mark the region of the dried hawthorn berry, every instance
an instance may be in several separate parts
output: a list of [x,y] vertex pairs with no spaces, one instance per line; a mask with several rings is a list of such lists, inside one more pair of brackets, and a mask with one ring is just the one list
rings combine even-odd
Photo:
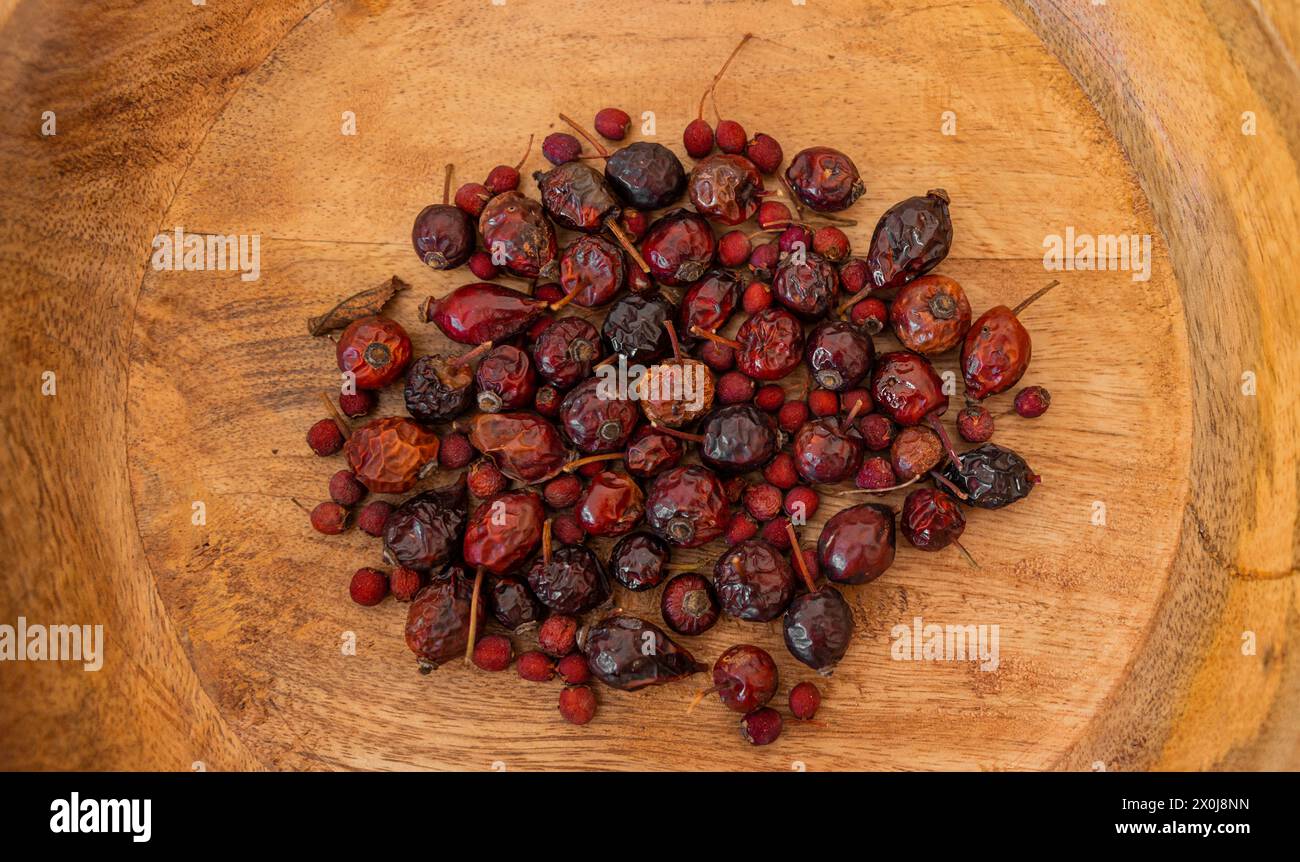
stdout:
[[474,665],[485,671],[494,672],[499,672],[508,668],[513,658],[513,646],[509,638],[503,635],[487,635],[480,639],[475,645],[472,652],[472,660]]
[[340,371],[353,374],[357,389],[379,389],[394,381],[404,372],[412,357],[412,349],[409,337],[403,327],[393,320],[380,316],[370,316],[354,321],[345,328],[336,346],[336,359]]
[[717,247],[718,258],[723,265],[729,267],[738,267],[743,265],[748,261],[753,249],[750,238],[741,230],[733,230],[726,233],[719,239]]
[[871,276],[867,262],[859,257],[841,263],[839,270],[840,286],[846,293],[855,294],[871,285]]
[[728,503],[722,483],[712,471],[696,465],[672,468],[655,478],[648,491],[646,503],[646,524],[656,533],[674,544],[685,547],[698,547],[720,536],[730,516]]
[[388,580],[386,575],[381,571],[371,568],[361,568],[354,573],[350,581],[349,592],[353,601],[360,605],[367,606],[376,606],[388,595]]
[[866,191],[855,164],[847,155],[828,147],[812,147],[801,151],[793,157],[787,168],[785,176],[798,197],[807,206],[819,212],[834,212],[843,210],[850,206]]
[[468,465],[473,459],[475,452],[466,435],[460,432],[453,431],[443,437],[438,456],[440,466],[445,469],[452,470],[460,469]]
[[790,209],[783,202],[772,200],[765,200],[758,209],[755,220],[762,230],[767,231],[778,229],[784,230],[793,225],[793,215]]
[[1011,450],[990,442],[960,455],[960,464],[948,463],[943,470],[944,477],[966,495],[964,504],[986,509],[1001,508],[1024,498],[1041,479],[1018,454]]
[[742,154],[745,150],[747,142],[747,135],[743,127],[739,122],[732,120],[721,120],[715,131],[715,143],[723,153],[734,155]]
[[350,418],[357,418],[368,414],[375,407],[377,396],[373,390],[359,389],[354,392],[340,394],[338,401],[341,412]]
[[488,201],[493,197],[493,193],[483,184],[471,182],[462,185],[457,191],[454,198],[455,205],[473,219],[478,219]]
[[888,459],[877,456],[864,459],[855,477],[855,484],[859,489],[868,490],[880,490],[893,487],[899,482]]
[[514,576],[505,575],[492,578],[487,597],[491,612],[496,621],[509,630],[517,634],[533,629],[546,616],[547,610],[522,580]]
[[498,165],[490,171],[484,183],[485,187],[495,195],[517,190],[520,180],[520,175],[517,168],[505,165]]
[[873,298],[868,298],[854,305],[850,314],[850,322],[854,325],[860,327],[873,336],[883,331],[888,320],[889,310],[883,301]]
[[340,470],[333,475],[329,482],[329,488],[331,499],[343,506],[352,506],[359,502],[366,494],[366,489],[356,478],[350,470]]
[[357,526],[364,532],[372,536],[378,537],[383,535],[386,523],[393,510],[392,505],[386,501],[376,500],[362,508],[357,517]]
[[742,297],[742,307],[746,313],[752,315],[771,306],[773,299],[771,288],[766,284],[760,281],[754,281],[747,286]]
[[751,484],[742,476],[736,474],[725,479],[723,483],[726,496],[730,503],[735,504],[740,502],[745,490]]
[[811,410],[808,403],[801,401],[788,401],[778,410],[777,417],[779,427],[788,434],[794,434],[807,422],[811,415]]
[[510,191],[492,198],[483,209],[479,219],[479,229],[482,235],[484,247],[512,274],[528,279],[553,277],[556,272],[557,242],[554,227],[546,217],[542,205],[516,191]]
[[552,164],[558,166],[578,159],[581,154],[581,143],[575,136],[562,132],[556,132],[548,135],[544,140],[542,146],[543,155]]
[[349,513],[344,507],[334,501],[327,501],[317,505],[310,514],[310,521],[313,528],[318,532],[329,535],[341,534],[346,528]]
[[553,508],[566,508],[573,505],[582,494],[582,483],[578,478],[571,475],[562,475],[546,483],[543,489],[543,497],[547,504]]
[[785,404],[785,395],[784,390],[779,384],[767,384],[758,388],[754,397],[755,406],[767,413],[775,413]]
[[[649,217],[641,210],[629,207],[625,207],[620,218],[620,223],[624,231],[635,241],[639,242],[644,236],[649,227]],[[628,267],[629,272],[640,272],[639,267]]]
[[714,129],[703,119],[698,118],[690,122],[683,132],[683,144],[687,152],[692,158],[699,159],[703,158],[712,152],[715,141]]
[[893,422],[887,417],[878,413],[871,413],[858,419],[858,430],[867,449],[874,451],[879,451],[889,448],[895,438],[897,430]]
[[641,254],[651,269],[651,274],[658,283],[668,286],[680,286],[694,282],[707,271],[713,260],[716,242],[712,228],[702,215],[680,207],[667,213],[651,224],[641,244]]
[[958,413],[956,423],[959,434],[964,440],[974,443],[982,443],[988,441],[994,434],[994,419],[991,413],[981,405],[969,405]]
[[308,431],[306,437],[309,447],[319,456],[328,456],[336,453],[343,447],[344,437],[337,423],[332,419],[322,419],[314,424]]
[[811,414],[818,417],[832,416],[838,413],[840,408],[839,398],[835,392],[827,389],[818,389],[810,392],[807,401]]
[[841,510],[829,519],[823,529],[818,545],[820,568],[829,580],[843,584],[864,584],[880,576],[894,561],[896,543],[894,511],[881,504],[865,503]]
[[812,250],[833,263],[839,263],[849,257],[851,250],[848,238],[842,230],[833,226],[823,226],[815,231],[812,238]]
[[626,137],[631,125],[631,118],[624,110],[612,107],[602,109],[594,117],[594,127],[600,135],[611,141],[621,141]]
[[793,255],[796,251],[805,252],[810,251],[812,235],[806,227],[800,224],[791,224],[781,233],[777,240],[777,246],[784,255]]
[[789,490],[797,484],[798,478],[793,457],[788,453],[783,452],[776,455],[763,470],[764,478],[773,485],[784,490]]
[[1039,386],[1031,386],[1023,389],[1015,396],[1014,405],[1015,412],[1024,418],[1036,418],[1046,412],[1051,402],[1051,396],[1046,388]]
[[546,385],[538,388],[534,401],[534,409],[543,416],[550,418],[557,416],[563,397],[560,391],[553,386]]
[[574,618],[565,614],[556,613],[550,616],[542,624],[538,631],[538,643],[541,650],[549,655],[558,659],[572,652],[575,647],[578,628],[578,621]]
[[780,260],[780,251],[779,244],[774,241],[756,246],[750,256],[748,267],[755,278],[762,282],[771,282]]
[[568,544],[579,544],[585,540],[586,534],[576,517],[568,513],[562,513],[553,520],[553,533],[556,540],[561,543]]
[[819,497],[815,490],[806,486],[798,486],[788,491],[784,499],[783,507],[785,512],[793,518],[801,519],[805,521],[814,516],[819,507]]
[[535,682],[547,682],[554,678],[555,673],[554,664],[550,657],[539,651],[534,650],[521,653],[518,657],[516,663],[517,672],[522,679]]
[[741,155],[719,154],[708,157],[696,163],[686,183],[691,202],[698,213],[725,224],[734,226],[751,218],[758,209],[764,189],[762,178],[755,166]]
[[766,745],[775,741],[780,735],[782,727],[782,720],[780,715],[776,710],[769,707],[763,707],[743,717],[740,722],[740,731],[743,739],[753,745]]
[[674,320],[677,311],[668,299],[656,292],[652,294],[628,294],[618,299],[610,308],[601,327],[602,340],[612,353],[622,355],[628,363],[648,364],[668,352],[671,345],[664,322]]
[[764,524],[759,533],[759,538],[781,551],[789,551],[791,546],[786,526],[790,523],[787,518],[781,517],[772,520]]
[[729,616],[748,621],[763,622],[775,619],[784,612],[794,594],[795,580],[790,565],[778,549],[768,542],[760,539],[752,539],[734,546],[719,557],[714,570],[714,585],[723,611]]
[[748,143],[745,148],[745,155],[764,174],[773,174],[778,170],[783,159],[783,151],[779,143],[772,137],[764,133],[758,133]]
[[466,476],[468,488],[471,494],[480,499],[491,497],[505,490],[508,483],[506,478],[492,461],[483,458],[472,464]]
[[938,551],[958,541],[964,529],[966,521],[957,502],[950,496],[929,488],[913,490],[906,498],[899,518],[899,529],[913,546],[922,551]]
[[690,652],[675,643],[660,629],[652,623],[627,614],[617,613],[588,628],[583,644],[583,651],[592,675],[610,687],[630,691],[652,685],[669,683],[704,670],[706,666],[696,661]]
[[838,271],[830,261],[820,255],[811,252],[804,255],[804,261],[799,263],[793,255],[778,266],[773,279],[772,287],[775,298],[801,318],[810,320],[824,317],[833,308],[838,288]]
[[867,259],[873,289],[881,291],[893,290],[931,270],[949,254],[952,238],[952,226],[949,210],[949,198],[941,188],[929,192],[923,197],[912,197],[898,203],[885,212],[875,227]]
[[725,372],[733,368],[735,364],[735,352],[730,346],[709,340],[704,340],[697,352],[698,357],[712,370],[719,373]]
[[768,703],[776,693],[779,681],[778,669],[770,654],[759,647],[747,644],[739,644],[729,648],[721,654],[714,664],[712,672],[713,683],[723,704],[734,711],[748,713]]
[[417,255],[424,264],[436,270],[445,270],[457,267],[466,262],[475,249],[476,232],[470,216],[460,207],[443,203],[426,206],[416,217],[412,230],[412,244]]
[[821,702],[821,694],[815,683],[805,681],[798,684],[791,689],[789,696],[789,705],[791,713],[797,719],[806,721],[814,718]]
[[755,385],[753,380],[740,372],[730,371],[719,378],[717,386],[717,396],[720,403],[726,405],[743,403],[750,401],[753,397]]
[[605,175],[610,187],[624,202],[640,210],[657,210],[677,202],[686,186],[687,178],[681,162],[672,151],[660,144],[651,142],[636,142],[618,150],[606,161]]
[[767,483],[751,484],[745,489],[742,500],[746,511],[758,521],[766,521],[775,517],[780,513],[782,504],[782,491],[774,485]]
[[734,546],[757,535],[759,530],[759,526],[756,520],[746,512],[737,512],[728,523],[724,535],[724,539],[728,545]]
[[499,270],[493,262],[491,256],[485,252],[479,251],[471,255],[467,263],[468,269],[478,278],[485,281],[489,281],[499,276]]
[[719,617],[719,607],[713,586],[708,580],[696,573],[683,573],[672,577],[665,586],[661,596],[660,606],[663,619],[670,629],[681,635],[699,635],[713,626]]
[[907,482],[934,469],[944,457],[944,447],[938,436],[927,426],[914,426],[902,429],[893,442],[890,451],[890,463],[899,482]]
[[409,418],[401,417],[388,417],[373,420],[352,434],[344,449],[350,467],[357,477],[372,493],[404,493],[412,488],[428,465],[436,459],[440,446],[438,437]]
[[580,652],[574,652],[560,659],[556,665],[556,672],[567,685],[580,685],[590,681],[591,675],[585,658]]
[[665,577],[671,556],[670,546],[663,538],[646,532],[636,532],[621,538],[611,552],[608,564],[610,574],[627,589],[634,591],[649,590],[659,585]]
[[428,571],[441,566],[458,555],[467,519],[463,499],[429,490],[405,501],[390,513],[384,525],[384,559],[391,564],[421,571]]
[[840,400],[842,412],[861,415],[870,411],[874,407],[869,390],[861,388],[855,388],[842,393]]
[[423,577],[419,571],[399,566],[392,571],[389,578],[390,588],[395,600],[402,602],[410,602],[415,595],[423,585]]
[[588,685],[571,685],[561,690],[559,697],[559,711],[563,718],[572,724],[581,726],[590,722],[594,716],[596,709],[596,701],[595,696]]

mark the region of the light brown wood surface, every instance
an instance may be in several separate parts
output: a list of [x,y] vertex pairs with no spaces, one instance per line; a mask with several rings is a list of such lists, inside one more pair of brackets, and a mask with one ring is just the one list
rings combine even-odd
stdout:
[[[0,538],[9,558],[0,590],[0,620],[104,623],[109,646],[101,673],[42,663],[0,665],[0,767],[206,769],[494,768],[937,769],[1298,768],[1297,578],[1298,257],[1297,15],[1284,3],[871,3],[483,3],[120,5],[91,16],[75,5],[18,3],[2,19],[3,130],[5,328],[12,378],[4,393]],[[419,301],[470,279],[423,269],[407,242],[412,215],[440,193],[442,163],[456,162],[460,181],[482,175],[555,127],[559,110],[585,119],[607,103],[656,114],[659,140],[674,147],[711,72],[745,31],[756,33],[717,91],[722,111],[796,149],[823,142],[852,154],[868,182],[849,236],[860,249],[883,208],[936,185],[952,194],[956,242],[941,271],[963,282],[976,308],[1018,300],[1052,278],[1040,261],[1047,233],[1153,234],[1156,257],[1147,283],[1120,272],[1075,272],[1025,315],[1036,353],[1026,381],[1048,386],[1056,400],[1042,420],[1002,419],[996,439],[1021,451],[1046,481],[1022,505],[973,515],[965,537],[982,567],[905,547],[879,582],[847,590],[860,629],[848,657],[826,685],[825,727],[790,727],[777,745],[753,750],[736,736],[733,715],[711,701],[686,714],[694,682],[628,695],[602,689],[598,721],[580,730],[559,722],[552,689],[454,666],[420,677],[400,639],[405,606],[356,607],[345,594],[351,570],[376,561],[378,543],[358,533],[316,536],[290,498],[317,501],[338,461],[311,456],[301,437],[320,412],[316,392],[336,383],[331,344],[304,335],[304,320],[343,296],[395,273],[416,287],[392,306],[422,352],[444,343],[434,328],[415,323]],[[147,266],[152,235],[181,225],[188,231],[260,234],[262,278],[244,283],[235,273],[155,272]],[[890,628],[919,616],[938,624],[1000,625],[1001,668],[890,660]],[[779,659],[784,686],[812,676],[784,652],[778,627],[726,622],[683,643],[708,662],[730,643],[757,642]],[[654,618],[653,596],[622,594],[620,604]],[[38,134],[43,110],[57,111],[58,136]],[[57,372],[58,395],[40,396],[42,371]],[[358,135],[340,135],[341,112],[356,112]],[[827,499],[807,538],[845,499]],[[955,111],[957,135],[941,135],[941,113]],[[207,525],[190,524],[194,500],[206,503]],[[343,633],[356,633],[357,656],[340,654]],[[1254,112],[1258,133],[1242,135],[1242,112]],[[401,412],[399,394],[386,392],[382,412]],[[706,563],[717,548],[677,557]]]

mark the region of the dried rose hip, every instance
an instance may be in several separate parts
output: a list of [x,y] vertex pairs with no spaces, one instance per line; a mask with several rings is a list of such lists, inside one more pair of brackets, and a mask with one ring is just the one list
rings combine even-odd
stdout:
[[594,476],[575,505],[575,514],[580,524],[590,536],[618,536],[628,532],[640,521],[644,513],[644,494],[634,480],[627,474],[604,471]]
[[792,255],[779,265],[773,278],[772,291],[777,300],[803,319],[812,320],[823,317],[834,305],[838,287],[838,272],[833,264],[819,255],[808,252],[801,263]]
[[890,308],[890,321],[896,335],[905,347],[918,353],[930,355],[945,352],[961,343],[970,327],[971,315],[970,305],[959,283],[943,275],[927,275],[913,280],[900,289]]
[[703,430],[704,441],[700,444],[699,455],[705,464],[719,471],[730,473],[742,473],[761,468],[775,455],[779,448],[777,427],[772,417],[749,404],[737,404],[720,408],[709,415]]
[[426,466],[435,462],[440,444],[435,434],[423,428],[413,420],[405,417],[388,417],[373,420],[352,434],[344,449],[350,467],[362,484],[374,493],[405,493],[415,485]]
[[430,424],[451,419],[469,410],[474,402],[474,374],[468,363],[444,354],[432,354],[420,358],[411,365],[404,388],[404,399],[407,410],[419,423]]
[[641,244],[641,253],[651,269],[651,274],[658,283],[669,286],[678,286],[688,284],[702,277],[712,263],[716,243],[713,231],[706,219],[698,213],[679,208],[668,212],[652,223]]
[[762,381],[777,380],[787,375],[799,365],[804,345],[803,330],[797,319],[787,311],[777,308],[767,308],[749,317],[741,326],[736,338],[740,345],[737,356],[737,367],[749,376]]
[[723,612],[729,616],[748,621],[765,622],[779,617],[790,603],[795,591],[795,578],[787,560],[773,545],[761,539],[750,539],[731,548],[719,557],[714,570],[714,584]]
[[621,584],[632,592],[652,589],[664,580],[671,557],[670,545],[661,538],[648,532],[635,532],[620,539],[611,552],[609,560],[610,574]]
[[445,564],[459,553],[467,519],[464,502],[435,491],[428,491],[412,497],[404,502],[389,514],[384,527],[384,558],[386,562],[418,571],[429,571]]
[[642,425],[634,434],[624,454],[624,466],[632,475],[643,479],[650,478],[678,465],[684,454],[684,447],[682,441],[649,425]]
[[[405,630],[405,638],[407,645],[417,657],[421,672],[427,673],[450,659],[464,656],[467,650],[471,627],[473,580],[458,566],[451,566],[443,575],[419,591],[410,605]],[[480,603],[474,628],[480,631],[485,615],[484,603]]]
[[490,413],[525,408],[533,402],[536,390],[536,373],[528,356],[525,352],[511,345],[493,347],[481,361],[475,373],[475,381],[478,389],[477,400],[479,409]]
[[441,300],[431,300],[424,309],[424,319],[435,324],[451,340],[462,344],[479,345],[488,342],[502,342],[521,334],[529,328],[546,307],[544,302],[511,289],[488,283],[472,283],[459,287]]
[[708,580],[696,573],[681,573],[669,580],[662,593],[660,602],[661,614],[665,622],[674,632],[684,635],[699,635],[713,626],[717,621],[720,610],[713,586]]
[[582,161],[574,161],[557,166],[545,173],[539,172],[533,174],[540,190],[542,204],[547,214],[563,227],[588,233],[597,232],[603,227],[607,218],[617,218],[620,213],[619,202],[599,172]]
[[628,294],[618,299],[609,310],[602,325],[602,337],[611,352],[623,356],[628,363],[647,364],[665,354],[670,349],[670,342],[664,322],[674,319],[676,310],[670,301],[657,292],[652,294]]
[[944,456],[944,449],[941,439],[927,426],[912,426],[902,430],[892,443],[890,453],[890,463],[898,482],[908,482],[917,477],[925,474],[936,467]]
[[938,551],[957,541],[964,530],[965,519],[958,504],[949,496],[927,487],[912,491],[905,499],[899,522],[899,529],[911,544],[919,550]]
[[493,262],[503,266],[508,272],[523,278],[553,278],[556,272],[557,242],[554,228],[547,219],[539,203],[515,191],[510,191],[492,198],[483,209],[479,221],[479,228],[483,237],[483,247],[493,258]]
[[855,164],[849,157],[838,151],[828,147],[812,147],[801,151],[792,158],[785,175],[800,200],[807,206],[819,212],[834,212],[843,210],[850,206],[866,191]]
[[969,405],[957,415],[957,425],[958,431],[962,438],[968,442],[981,443],[988,441],[994,434],[994,420],[992,414],[985,408],[979,405]]
[[1030,336],[1011,309],[1000,305],[987,311],[977,319],[966,334],[961,353],[961,361],[967,397],[980,400],[1008,390],[1018,382],[1028,367],[1032,352]]
[[626,614],[615,614],[590,627],[582,641],[582,648],[592,675],[610,687],[631,691],[651,685],[669,683],[707,669],[686,650],[675,643],[654,624]]
[[464,263],[474,251],[476,235],[473,223],[465,211],[454,205],[444,203],[426,206],[416,217],[412,230],[412,242],[415,251],[423,263],[438,271],[454,268]]
[[556,321],[540,333],[533,343],[531,350],[538,371],[544,379],[560,389],[567,389],[590,374],[591,364],[597,357],[599,350],[599,333],[591,323],[581,317],[565,317]]
[[692,327],[697,326],[701,329],[713,332],[723,327],[735,311],[740,301],[742,289],[741,278],[729,270],[712,270],[704,275],[687,290],[680,303],[677,327],[679,337],[684,345],[691,345],[695,340],[691,333]]
[[986,509],[1001,508],[1024,498],[1041,479],[1018,454],[1011,450],[990,442],[960,455],[960,465],[950,462],[944,469],[943,476],[967,496],[962,502],[968,505]]
[[890,291],[930,271],[948,255],[952,239],[952,225],[949,213],[949,198],[941,188],[928,192],[926,196],[909,198],[894,205],[881,218],[875,228],[867,260],[875,291]]
[[730,517],[728,501],[722,484],[713,472],[703,467],[693,465],[674,468],[657,476],[647,493],[646,522],[651,529],[672,543],[684,547],[698,547],[720,536]]
[[716,660],[712,672],[713,683],[723,704],[737,712],[748,713],[767,704],[775,694],[778,687],[779,677],[777,666],[768,652],[756,646],[745,644],[739,644],[729,648]]
[[625,282],[625,262],[622,249],[612,241],[596,235],[581,236],[566,247],[560,259],[560,282],[566,294],[574,294],[573,302],[584,307],[597,307],[605,305],[612,301]]
[[901,425],[909,426],[918,424],[931,416],[938,417],[948,408],[948,395],[944,393],[942,381],[929,361],[922,355],[905,351],[885,353],[879,357],[872,378],[872,394],[878,410]]
[[514,576],[507,575],[497,577],[492,580],[488,592],[488,602],[493,616],[499,624],[514,633],[519,634],[535,628],[546,615],[546,609],[522,580]]
[[788,649],[795,658],[828,677],[846,652],[852,637],[854,623],[851,610],[839,591],[829,585],[796,597],[791,603],[783,619],[784,638]]
[[597,607],[610,596],[610,588],[604,571],[596,555],[583,545],[565,545],[552,550],[548,561],[544,555],[539,555],[527,572],[528,583],[536,597],[557,614],[579,614]]
[[855,425],[837,416],[828,416],[806,422],[795,435],[793,443],[793,453],[796,469],[805,482],[832,484],[851,478],[856,472],[861,460],[862,442]]
[[805,359],[813,377],[820,386],[835,392],[841,392],[852,388],[870,374],[875,355],[874,343],[869,335],[842,321],[826,321],[816,326],[808,335],[804,351]]
[[584,454],[593,454],[619,451],[625,446],[640,417],[640,413],[634,401],[606,397],[598,378],[590,378],[570,391],[562,403],[559,415],[561,429],[568,440]]
[[842,510],[830,518],[824,527],[818,546],[818,556],[821,570],[829,580],[844,584],[864,584],[880,576],[893,563],[896,547],[894,514],[892,509],[880,504],[864,503]]
[[478,414],[470,420],[470,441],[475,449],[491,457],[503,473],[509,478],[528,484],[545,482],[556,476],[570,457],[559,432],[540,415],[526,412],[492,414]]
[[472,513],[463,538],[463,559],[470,566],[481,566],[493,575],[505,574],[517,566],[535,550],[541,539],[544,511],[540,498],[530,491],[510,491],[484,501]]
[[686,186],[686,174],[680,161],[672,151],[660,144],[649,142],[636,142],[618,150],[606,161],[605,176],[609,186],[625,203],[642,210],[656,210],[670,205],[678,200]]
[[687,183],[690,199],[696,211],[705,216],[729,225],[737,225],[753,216],[757,210],[764,190],[762,178],[755,166],[743,156],[731,154],[716,154],[699,161],[693,169]]
[[337,363],[340,371],[354,374],[357,389],[380,389],[396,379],[406,370],[412,355],[411,341],[402,326],[393,320],[380,316],[371,316],[359,319],[348,325],[341,335],[336,348]]

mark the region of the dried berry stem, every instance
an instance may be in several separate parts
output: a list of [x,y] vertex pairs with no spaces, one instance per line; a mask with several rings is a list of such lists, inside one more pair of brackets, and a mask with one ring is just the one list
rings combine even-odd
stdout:
[[474,647],[476,643],[479,601],[481,586],[484,575],[484,566],[477,566],[471,601],[470,625],[468,636],[465,660],[466,664],[471,664]]
[[930,413],[926,418],[929,424],[940,440],[949,456],[955,464],[960,464],[960,458],[953,445],[950,437],[934,413]]
[[710,694],[715,693],[730,686],[715,685],[709,688],[698,691],[686,709],[686,714],[690,715],[703,699]]
[[702,445],[705,439],[703,435],[701,435],[685,432],[655,423],[651,421],[651,425],[658,431],[677,438]]
[[698,109],[697,118],[702,119],[703,115],[705,99],[712,93],[734,59],[743,46],[753,37],[753,33],[746,33],[741,40],[733,50],[712,80],[708,89],[702,94]]
[[864,403],[864,401],[860,398],[855,401],[855,402],[846,417],[843,424],[844,427],[851,426],[854,420],[860,411]]
[[644,273],[649,274],[651,269],[626,233],[617,222],[616,218],[611,215],[605,219],[606,226],[614,236],[619,243]]
[[332,417],[345,439],[350,438],[351,432],[351,427],[347,420],[345,419],[328,394],[323,392],[319,395],[332,415]]
[[1044,287],[1032,294],[1012,309],[1012,314],[1017,316],[1022,311],[1038,299],[1045,295],[1054,288],[1060,284],[1059,280],[1054,280]]
[[798,570],[810,592],[816,592],[816,587],[809,570],[792,523],[786,522],[786,531],[791,542],[792,554]]
[[544,565],[549,566],[551,561],[552,543],[552,530],[553,518],[547,518],[544,523],[542,537],[542,553]]
[[571,473],[588,464],[612,460],[619,460],[625,456],[621,453],[616,452],[587,456],[571,461],[562,468],[566,472]]
[[975,559],[959,540],[954,539],[953,543],[971,566],[977,569],[981,568],[977,561]]
[[453,172],[453,163],[448,163],[445,168],[444,187],[442,202],[444,206],[450,202],[450,190]]
[[560,119],[571,127],[596,149],[601,158],[609,159],[609,154],[605,147],[598,141],[591,136],[585,129],[563,113],[559,114]]
[[531,151],[531,147],[534,141],[535,135],[530,134],[530,137],[524,154],[516,165],[514,166],[516,171],[518,171],[527,159]]
[[868,494],[877,495],[905,488],[917,482],[925,474],[920,474],[907,481],[893,486],[876,489],[852,489],[836,493],[851,494]]
[[680,360],[682,357],[680,346],[673,321],[665,319],[663,324],[667,331],[673,353],[674,358]]
[[849,311],[859,302],[869,297],[872,291],[870,286],[865,286],[838,307],[836,312],[841,318],[845,318]]
[[692,325],[690,329],[691,333],[696,335],[729,347],[735,350],[741,350],[742,346],[740,342],[725,337],[696,325]]
[[487,341],[477,346],[463,354],[448,361],[447,366],[453,368],[459,367],[471,362],[478,357],[491,349],[493,345],[493,341]]
[[299,508],[304,512],[310,514],[312,510],[293,497],[290,497],[291,501]]
[[788,179],[783,174],[778,177],[787,194],[788,198],[794,206],[799,220],[802,221],[804,217],[802,201],[794,191]]
[[562,309],[570,303],[577,295],[579,290],[575,289],[560,299],[553,302],[548,306],[552,312],[556,312]]
[[966,502],[968,495],[953,483],[941,474],[936,471],[930,471],[929,475],[935,480],[937,484],[941,484],[961,500]]

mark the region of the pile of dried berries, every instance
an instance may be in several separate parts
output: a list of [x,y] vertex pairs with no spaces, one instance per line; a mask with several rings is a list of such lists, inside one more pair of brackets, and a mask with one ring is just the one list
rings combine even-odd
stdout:
[[[938,189],[900,202],[884,212],[862,256],[853,256],[844,212],[865,193],[864,181],[851,157],[829,146],[809,146],[788,158],[772,134],[749,135],[735,120],[704,121],[702,107],[747,36],[705,91],[681,144],[695,162],[688,171],[672,148],[643,140],[612,151],[563,114],[578,136],[553,132],[541,145],[552,169],[534,174],[536,196],[520,191],[522,161],[451,192],[449,165],[443,203],[426,207],[416,218],[411,240],[421,261],[441,271],[466,265],[477,279],[423,305],[420,317],[462,348],[416,357],[404,327],[381,313],[399,280],[357,295],[309,324],[313,334],[338,328],[337,364],[356,383],[306,435],[314,453],[347,457],[310,521],[320,533],[341,533],[351,521],[382,540],[388,571],[366,566],[351,576],[350,595],[360,605],[378,605],[389,593],[409,606],[405,638],[424,673],[457,657],[493,673],[513,666],[524,681],[563,680],[558,709],[565,720],[585,725],[597,710],[591,680],[625,691],[676,681],[709,669],[655,623],[615,609],[615,595],[656,590],[663,624],[676,636],[700,636],[724,616],[739,621],[781,621],[786,647],[797,661],[827,677],[851,646],[854,622],[842,590],[880,578],[894,562],[898,531],[918,551],[960,550],[968,508],[997,509],[1028,496],[1039,479],[1019,454],[991,442],[995,422],[986,400],[1016,386],[1028,368],[1032,342],[1018,315],[1052,285],[1013,308],[998,305],[976,317],[960,283],[933,271],[949,253],[953,235],[949,195]],[[740,643],[715,659],[710,692],[743,717],[740,734],[752,744],[770,744],[782,731],[777,662],[761,647]],[[899,507],[864,501],[836,511],[807,549],[796,532],[816,514],[822,494],[885,494],[914,485]],[[967,403],[954,417],[959,437],[979,447],[959,453],[942,422],[950,397],[932,359],[958,350]],[[823,694],[804,680],[789,690],[789,714],[802,722],[814,719]],[[710,574],[671,563],[675,548],[700,548],[716,541],[721,549]],[[350,424],[375,408],[377,390],[400,385],[407,414]],[[595,131],[611,143],[628,137],[632,120],[616,107],[595,114]],[[1015,397],[1014,414],[1033,419],[1048,410],[1049,392],[1031,385]],[[651,367],[627,388],[610,390],[607,371],[639,364]],[[813,388],[797,399],[784,381],[802,367]],[[522,279],[526,290],[489,282],[494,278]],[[410,495],[365,503],[367,494]]]

